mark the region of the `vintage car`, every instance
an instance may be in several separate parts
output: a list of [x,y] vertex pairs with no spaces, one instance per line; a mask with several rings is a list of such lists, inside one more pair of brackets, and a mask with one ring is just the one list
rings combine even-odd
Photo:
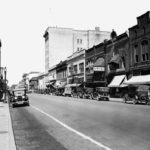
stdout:
[[30,104],[29,103],[29,99],[26,93],[26,89],[24,88],[16,88],[18,89],[14,89],[12,92],[12,97],[10,102],[12,107],[14,107],[18,105],[24,105],[29,106]]
[[98,100],[98,101],[102,100],[109,101],[109,88],[107,87],[96,87],[96,92],[94,93],[96,93],[94,97],[94,99]]
[[93,92],[93,88],[85,87],[75,87],[72,92],[72,96],[74,97],[86,99],[92,99]]
[[148,94],[149,86],[145,85],[133,85],[128,87],[128,90],[125,94],[124,92],[124,96],[123,99],[124,103],[131,102],[134,104],[142,103],[146,104],[150,104],[150,99],[148,98]]
[[80,84],[75,83],[73,84],[67,84],[64,89],[63,96],[76,97],[78,97],[78,94],[80,87],[79,88]]

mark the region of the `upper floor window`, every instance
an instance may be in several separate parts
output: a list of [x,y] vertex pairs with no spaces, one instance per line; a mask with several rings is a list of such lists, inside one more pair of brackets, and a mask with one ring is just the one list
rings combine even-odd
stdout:
[[77,51],[79,51],[83,49],[84,48],[78,47],[77,46]]
[[79,69],[80,73],[83,73],[84,71],[84,63],[80,63],[79,65]]
[[148,42],[149,41],[146,40],[142,41],[141,45],[142,55],[142,61],[147,61],[149,59],[148,52]]
[[138,45],[135,45],[134,48],[134,59],[135,63],[139,62],[138,47]]
[[72,67],[69,67],[69,74],[72,74]]
[[77,73],[77,65],[74,65],[73,67],[74,73]]
[[77,39],[77,43],[79,44],[82,44],[83,40],[82,42],[82,39]]

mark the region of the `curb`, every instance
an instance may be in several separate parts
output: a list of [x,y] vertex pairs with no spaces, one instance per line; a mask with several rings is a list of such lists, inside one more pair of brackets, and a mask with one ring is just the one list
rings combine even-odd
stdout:
[[9,150],[16,150],[16,144],[15,143],[13,130],[12,126],[12,122],[10,114],[9,105],[7,102],[8,114],[8,124],[9,130],[8,128],[9,134]]

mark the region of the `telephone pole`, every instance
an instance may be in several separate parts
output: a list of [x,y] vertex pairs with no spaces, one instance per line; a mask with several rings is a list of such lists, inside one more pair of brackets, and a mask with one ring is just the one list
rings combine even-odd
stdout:
[[2,47],[1,38],[0,40],[0,78],[1,76],[1,45]]

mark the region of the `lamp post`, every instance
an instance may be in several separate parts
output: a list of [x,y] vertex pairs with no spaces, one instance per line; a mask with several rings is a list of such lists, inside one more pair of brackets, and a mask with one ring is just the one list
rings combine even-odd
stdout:
[[5,66],[4,69],[4,77],[5,89],[5,96],[4,99],[6,103],[6,94],[7,86],[6,79],[6,75],[7,71]]

